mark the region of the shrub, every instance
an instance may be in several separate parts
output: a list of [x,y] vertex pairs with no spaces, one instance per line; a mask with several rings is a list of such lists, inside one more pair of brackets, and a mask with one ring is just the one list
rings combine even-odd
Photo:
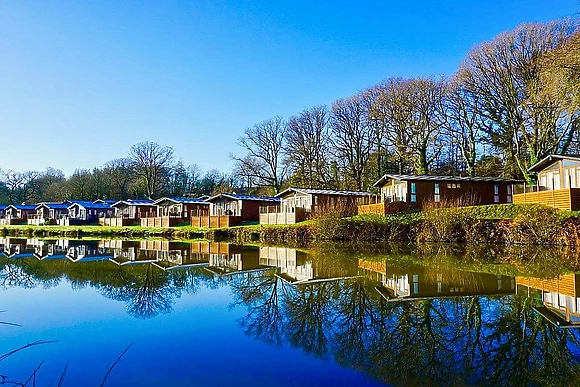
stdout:
[[507,237],[507,242],[514,244],[526,244],[547,245],[557,243],[560,234],[562,230],[563,214],[554,208],[543,206],[539,206],[531,209],[516,216],[511,223]]
[[465,224],[469,222],[472,218],[470,213],[460,208],[461,205],[467,203],[466,199],[460,197],[453,200],[443,200],[439,202],[426,202],[423,207],[422,218],[422,224],[418,236],[419,241],[439,241],[446,242],[461,241],[465,240]]

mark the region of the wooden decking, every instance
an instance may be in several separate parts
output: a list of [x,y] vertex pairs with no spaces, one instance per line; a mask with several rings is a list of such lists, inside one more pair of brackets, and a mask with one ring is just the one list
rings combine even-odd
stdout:
[[304,208],[295,208],[295,212],[278,212],[274,211],[270,212],[264,212],[260,213],[260,224],[266,224],[270,225],[275,224],[294,224],[306,220],[307,216],[306,212]]
[[513,195],[513,204],[526,204],[533,203],[547,205],[562,210],[575,211],[580,209],[580,188],[572,188],[568,189],[564,189],[543,191],[530,192]]
[[384,215],[386,214],[385,209],[385,204],[383,203],[378,203],[376,204],[359,205],[358,208],[358,214],[377,214],[385,216]]
[[99,224],[105,226],[119,227],[124,226],[130,226],[135,224],[140,223],[139,219],[133,218],[117,217],[113,217],[111,218],[103,218],[99,219]]
[[174,226],[178,224],[190,222],[188,218],[184,218],[170,217],[164,216],[166,217],[151,217],[141,218],[140,223],[142,227],[159,227],[166,228]]
[[15,225],[26,224],[27,220],[26,219],[14,218],[4,218],[0,219],[0,225]]
[[193,227],[218,228],[236,226],[242,223],[242,216],[221,215],[219,216],[192,216],[190,220],[192,228]]

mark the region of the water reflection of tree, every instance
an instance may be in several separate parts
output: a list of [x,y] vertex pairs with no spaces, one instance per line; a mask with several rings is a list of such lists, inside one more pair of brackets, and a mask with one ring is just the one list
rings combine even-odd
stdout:
[[39,286],[46,288],[57,285],[60,280],[47,274],[42,265],[38,264],[38,260],[36,258],[15,260],[5,257],[0,257],[0,286],[6,288],[10,287],[33,288]]
[[285,306],[284,310],[286,315],[285,337],[291,345],[302,349],[317,356],[323,357],[328,354],[329,346],[329,338],[332,327],[333,306],[331,300],[338,296],[340,289],[339,282],[320,282],[322,283],[297,285],[289,292],[285,301]]
[[530,300],[515,296],[479,297],[459,297],[398,302],[386,301],[375,291],[372,283],[363,279],[305,284],[297,286],[285,285],[272,275],[254,273],[232,282],[236,304],[248,307],[248,312],[242,320],[246,333],[270,343],[286,343],[318,356],[333,356],[340,364],[360,370],[382,381],[405,385],[458,385],[473,384],[496,385],[526,385],[530,383],[560,385],[573,384],[580,376],[577,354],[579,350],[578,335],[575,331],[558,329],[534,311]]
[[231,278],[230,284],[234,299],[231,307],[242,305],[248,308],[248,312],[239,322],[247,334],[260,339],[270,344],[281,345],[283,337],[282,331],[284,323],[281,299],[286,293],[286,288],[285,283],[276,276],[274,270],[268,270],[264,271],[260,271],[237,274]]
[[532,382],[549,382],[556,385],[567,385],[571,380],[580,380],[580,366],[577,359],[573,358],[570,345],[575,345],[578,352],[578,340],[577,333],[572,331],[559,329],[533,310],[533,299],[519,296],[501,298],[497,317],[486,319],[485,325],[489,333],[485,339],[489,354],[485,372],[491,384],[497,384],[520,385]]
[[167,272],[147,263],[146,265],[141,265],[137,268],[133,281],[127,283],[122,286],[111,286],[107,284],[101,288],[102,293],[110,298],[126,302],[128,314],[134,317],[147,319],[157,315],[170,313],[173,309],[174,298],[179,296],[179,291],[168,278]]

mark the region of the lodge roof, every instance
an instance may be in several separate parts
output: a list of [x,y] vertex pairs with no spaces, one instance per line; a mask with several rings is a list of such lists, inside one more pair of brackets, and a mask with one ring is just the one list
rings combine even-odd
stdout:
[[95,203],[88,201],[71,201],[72,205],[71,203],[67,208],[70,208],[75,206],[76,205],[83,207],[86,209],[111,209],[111,207],[109,204]]
[[274,202],[278,202],[281,200],[277,197],[256,196],[254,195],[247,195],[233,194],[223,193],[211,197],[205,200],[208,202],[221,197],[224,197],[236,200],[259,201]]
[[530,167],[527,171],[534,172],[538,172],[544,169],[555,162],[561,160],[569,160],[576,161],[580,162],[580,156],[564,155],[551,154],[545,157]]
[[38,209],[43,206],[49,209],[65,209],[69,208],[70,204],[71,203],[63,203],[57,202],[59,203],[51,202],[43,202],[36,204],[35,209]]
[[415,181],[438,181],[467,182],[491,182],[514,183],[521,183],[521,180],[510,179],[495,177],[473,177],[451,176],[420,175],[392,174],[386,174],[373,185],[376,187],[384,186],[388,181],[392,180]]
[[171,201],[175,203],[192,204],[190,203],[199,204],[206,204],[205,200],[197,198],[185,197],[165,197],[158,199],[153,203],[156,205],[164,201]]
[[112,207],[116,207],[119,205],[124,204],[128,206],[153,206],[155,205],[153,200],[147,199],[130,199],[126,200],[122,200],[118,201],[113,204],[112,203]]
[[6,207],[6,209],[10,207],[20,210],[35,210],[36,206],[34,205],[16,204],[11,204]]
[[118,202],[118,200],[110,199],[98,199],[92,202],[95,204],[107,204],[112,205]]
[[289,192],[297,192],[312,195],[325,195],[348,196],[368,196],[373,195],[369,192],[360,191],[338,190],[323,189],[313,188],[303,188],[291,187],[276,195],[278,198],[283,196]]

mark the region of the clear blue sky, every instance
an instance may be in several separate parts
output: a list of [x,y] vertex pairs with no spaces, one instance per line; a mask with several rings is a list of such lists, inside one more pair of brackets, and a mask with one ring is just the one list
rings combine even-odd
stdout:
[[229,152],[241,152],[234,144],[245,128],[274,115],[289,116],[313,106],[349,96],[388,77],[452,74],[472,46],[525,22],[547,21],[578,14],[580,3],[576,0],[343,1],[134,1],[29,1],[5,0],[0,2],[0,133],[2,137],[0,168],[20,170],[58,168],[69,174],[76,168],[89,168],[126,155],[131,144],[147,140],[171,146],[186,164],[195,163],[204,169],[230,170]]

